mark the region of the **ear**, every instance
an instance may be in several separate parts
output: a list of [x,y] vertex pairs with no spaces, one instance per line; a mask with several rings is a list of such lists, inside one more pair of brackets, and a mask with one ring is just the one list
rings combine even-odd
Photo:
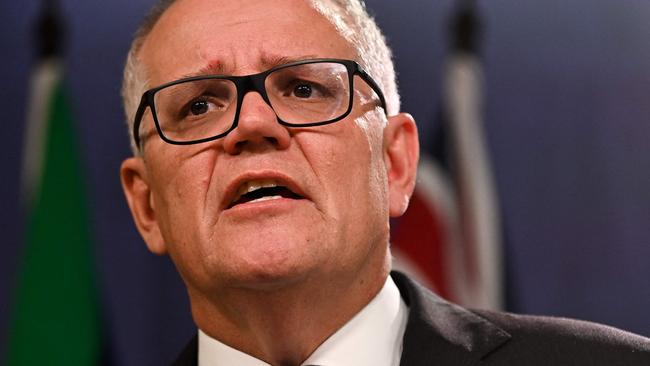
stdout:
[[125,160],[122,164],[120,170],[121,183],[136,226],[151,252],[161,255],[167,252],[165,242],[161,233],[159,224],[156,217],[155,204],[147,176],[146,166],[143,159],[139,157],[133,157]]
[[410,114],[400,113],[396,115],[388,117],[388,124],[384,129],[384,159],[387,171],[389,190],[389,213],[391,217],[397,217],[402,215],[406,210],[415,186],[417,169],[419,156],[419,144],[417,128],[413,118]]

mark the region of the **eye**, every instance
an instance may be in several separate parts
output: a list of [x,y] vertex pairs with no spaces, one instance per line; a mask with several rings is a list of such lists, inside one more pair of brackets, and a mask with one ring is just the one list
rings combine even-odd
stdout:
[[193,115],[198,115],[203,114],[208,112],[209,108],[209,104],[207,101],[203,100],[199,100],[192,102],[190,105],[190,113]]
[[295,86],[293,92],[296,97],[301,98],[309,98],[312,94],[312,86],[308,84],[304,83]]

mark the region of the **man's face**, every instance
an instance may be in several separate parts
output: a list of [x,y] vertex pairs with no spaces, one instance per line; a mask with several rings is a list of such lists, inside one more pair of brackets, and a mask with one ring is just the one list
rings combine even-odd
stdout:
[[[271,288],[313,277],[352,278],[371,263],[383,262],[387,253],[389,202],[382,123],[378,118],[370,89],[357,77],[353,112],[342,121],[325,126],[289,129],[279,124],[272,109],[255,92],[245,95],[237,128],[224,138],[206,143],[181,146],[166,144],[157,135],[146,133],[142,177],[150,208],[149,233],[143,234],[151,250],[161,253],[168,252],[189,287],[205,292],[228,286],[251,288]],[[200,73],[241,75],[257,73],[290,61],[320,57],[354,59],[356,54],[327,20],[311,8],[306,1],[290,0],[263,2],[180,0],[165,13],[146,40],[139,54],[152,86]],[[236,200],[241,188],[274,184],[288,188],[258,201]],[[146,113],[143,120],[142,131],[153,129],[151,114]]]

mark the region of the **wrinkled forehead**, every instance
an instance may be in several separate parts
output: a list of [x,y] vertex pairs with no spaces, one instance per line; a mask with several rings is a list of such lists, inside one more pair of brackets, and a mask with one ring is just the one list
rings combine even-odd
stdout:
[[356,59],[356,54],[350,45],[327,19],[312,7],[311,2],[306,0],[244,1],[240,0],[178,0],[164,13],[145,40],[139,54],[139,58],[146,68],[150,86],[205,72],[234,75],[259,72],[287,61],[321,57]]

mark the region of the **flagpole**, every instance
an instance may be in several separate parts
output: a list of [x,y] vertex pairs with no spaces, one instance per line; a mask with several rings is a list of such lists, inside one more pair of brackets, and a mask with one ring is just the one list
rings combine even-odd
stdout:
[[59,4],[59,0],[43,0],[42,5],[41,12],[39,16],[34,34],[36,38],[35,41],[37,45],[38,55],[39,59],[44,59],[50,57],[60,57],[63,52],[65,35],[65,31],[60,12]]
[[462,245],[456,248],[455,257],[458,263],[454,278],[465,283],[456,287],[467,291],[460,295],[463,303],[472,306],[484,308],[499,309],[503,307],[502,272],[502,260],[500,211],[483,127],[483,72],[478,52],[482,26],[478,14],[476,2],[472,0],[460,0],[451,22],[451,53],[447,63],[445,86],[445,92],[452,151],[450,151],[452,172],[457,189],[460,217]]

